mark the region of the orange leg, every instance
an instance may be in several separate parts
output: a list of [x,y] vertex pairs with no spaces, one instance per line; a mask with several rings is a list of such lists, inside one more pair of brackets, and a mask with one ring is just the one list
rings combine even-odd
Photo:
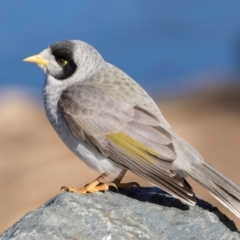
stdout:
[[90,193],[102,191],[107,191],[109,188],[109,186],[112,186],[117,188],[114,183],[112,183],[106,184],[101,182],[109,175],[105,173],[101,175],[95,180],[89,184],[88,184],[83,188],[77,188],[69,186],[64,186],[60,189],[68,192],[72,192],[84,194],[86,193]]
[[101,175],[95,180],[89,184],[88,184],[83,188],[79,188],[68,186],[64,186],[60,189],[68,192],[81,193],[81,194],[98,192],[101,191],[108,191],[110,186],[117,188],[115,189],[122,188],[132,188],[138,186],[139,188],[139,184],[135,182],[125,183],[122,184],[120,183],[125,174],[127,170],[123,169],[125,170],[122,170],[115,180],[111,183],[102,183],[103,180],[109,175],[105,173]]

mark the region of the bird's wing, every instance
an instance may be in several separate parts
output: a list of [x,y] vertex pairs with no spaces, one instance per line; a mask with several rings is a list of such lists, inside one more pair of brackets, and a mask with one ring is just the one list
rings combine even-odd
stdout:
[[125,167],[136,174],[160,187],[164,190],[190,203],[195,203],[196,200],[191,188],[186,181],[175,173],[171,167],[176,155],[172,141],[171,135],[162,127],[160,120],[147,110],[134,103],[126,101],[119,95],[108,94],[107,88],[99,85],[84,84],[80,84],[68,88],[63,92],[59,102],[59,109],[69,128],[75,136],[85,141],[97,149],[104,155],[113,161]]

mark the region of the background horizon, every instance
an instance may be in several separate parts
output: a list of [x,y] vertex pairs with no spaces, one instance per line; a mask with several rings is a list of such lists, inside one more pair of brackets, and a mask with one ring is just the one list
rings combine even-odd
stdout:
[[43,83],[43,76],[40,70],[35,66],[21,62],[25,57],[38,53],[54,42],[67,39],[78,39],[87,42],[92,45],[101,53],[105,60],[115,65],[127,73],[149,92],[157,93],[163,98],[180,93],[186,94],[192,91],[210,86],[222,84],[234,84],[238,79],[234,76],[239,75],[240,61],[240,3],[236,0],[229,2],[223,0],[194,2],[188,0],[176,1],[130,1],[98,2],[74,0],[67,4],[63,1],[42,3],[25,0],[20,2],[12,1],[0,1],[0,26],[1,52],[0,59],[1,67],[0,90],[13,87],[27,88],[39,97]]

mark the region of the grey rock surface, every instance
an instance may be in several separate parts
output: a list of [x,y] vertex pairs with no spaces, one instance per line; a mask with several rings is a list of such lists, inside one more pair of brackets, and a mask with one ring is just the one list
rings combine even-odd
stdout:
[[216,209],[206,202],[199,200],[197,206],[188,206],[157,188],[136,188],[129,190],[120,190],[120,192],[110,191],[103,193],[97,193],[82,195],[71,193],[61,193],[36,210],[28,213],[19,221],[1,235],[0,240],[14,239],[35,240],[33,239],[56,240],[60,239],[85,240],[106,240],[149,239],[153,240],[186,239],[208,239],[225,240],[240,239],[238,232],[234,223]]

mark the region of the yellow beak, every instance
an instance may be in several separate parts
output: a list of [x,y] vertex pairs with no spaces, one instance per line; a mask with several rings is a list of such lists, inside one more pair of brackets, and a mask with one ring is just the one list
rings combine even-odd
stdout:
[[32,56],[31,56],[27,58],[26,58],[22,61],[27,62],[32,62],[38,64],[45,65],[49,64],[47,63],[49,62],[40,55],[34,55]]

